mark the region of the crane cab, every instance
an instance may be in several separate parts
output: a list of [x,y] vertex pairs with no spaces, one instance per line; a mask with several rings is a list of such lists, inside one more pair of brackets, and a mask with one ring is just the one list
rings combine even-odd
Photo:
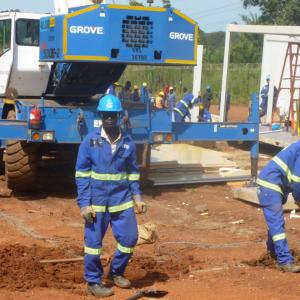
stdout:
[[43,62],[39,62],[39,37],[40,17],[47,15],[45,14],[24,13],[15,11],[0,12],[0,97],[6,97],[8,91],[14,90],[16,94],[21,97],[39,97],[46,89],[50,71],[51,64]]

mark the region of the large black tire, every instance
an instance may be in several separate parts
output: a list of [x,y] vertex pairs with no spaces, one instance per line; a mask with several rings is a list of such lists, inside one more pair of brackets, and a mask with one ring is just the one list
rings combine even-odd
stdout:
[[0,150],[0,175],[4,175],[5,173],[4,157],[4,150],[2,147]]
[[[37,184],[36,182],[37,176],[37,167],[38,155],[37,148],[35,144],[31,144],[23,141],[12,140],[8,140],[6,145],[5,166],[5,174],[8,186],[11,190],[18,192],[22,192],[31,191],[36,188]],[[8,113],[7,119],[15,119],[16,115],[14,110],[10,110]]]

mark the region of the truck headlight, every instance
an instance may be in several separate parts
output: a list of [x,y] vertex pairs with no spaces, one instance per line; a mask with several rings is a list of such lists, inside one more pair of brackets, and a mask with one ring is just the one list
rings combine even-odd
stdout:
[[156,143],[162,143],[164,141],[164,137],[163,133],[155,133],[153,136],[153,141]]
[[54,132],[44,132],[43,131],[42,136],[43,141],[54,141]]

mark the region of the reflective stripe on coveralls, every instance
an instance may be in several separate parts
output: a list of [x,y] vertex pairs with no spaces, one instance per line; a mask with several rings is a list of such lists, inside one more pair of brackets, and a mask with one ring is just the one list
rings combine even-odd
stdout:
[[114,213],[129,209],[130,208],[134,206],[134,205],[133,201],[129,201],[129,202],[124,203],[120,205],[114,206],[110,206],[109,205],[108,210],[110,213]]
[[86,254],[95,255],[99,256],[102,252],[102,248],[92,248],[85,246],[84,249],[84,253]]
[[282,234],[279,234],[272,236],[273,243],[274,242],[281,240],[286,239],[286,234],[284,233],[280,233]]
[[187,103],[183,100],[178,101],[181,102],[183,105],[184,103],[184,105],[188,110],[189,107]]
[[257,178],[256,181],[257,184],[261,186],[265,187],[278,192],[282,194],[283,194],[283,192],[280,186],[275,184],[273,184],[259,178]]
[[126,247],[125,247],[118,243],[117,245],[117,249],[123,253],[125,253],[129,254],[133,253],[134,248]]
[[[130,201],[116,206],[108,206],[108,210],[110,213],[114,213],[122,211],[128,209],[135,206],[133,201]],[[106,212],[106,206],[94,205],[92,205],[93,210],[96,212]]]
[[105,174],[97,173],[93,171],[76,171],[75,177],[77,178],[81,178],[90,177],[96,180],[104,180],[111,181],[116,180],[114,181],[121,180],[125,180],[136,181],[140,179],[140,174],[128,174],[124,173],[116,174]]
[[183,118],[184,116],[183,112],[181,112],[178,108],[174,108],[174,111],[178,112]]
[[281,159],[276,156],[272,159],[278,166],[280,166],[281,167],[283,171],[287,174],[288,181],[291,182],[296,182],[300,183],[300,177],[293,174],[292,173],[288,167]]

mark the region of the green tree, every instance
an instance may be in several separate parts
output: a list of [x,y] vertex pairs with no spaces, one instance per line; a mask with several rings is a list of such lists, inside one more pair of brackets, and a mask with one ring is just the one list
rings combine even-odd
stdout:
[[[238,34],[236,40],[232,44],[231,54],[230,57],[230,61],[234,63],[260,63],[262,58],[263,36],[256,34],[247,34]],[[249,16],[241,16],[244,23],[254,25],[259,23],[258,17],[254,14],[250,14]]]
[[261,14],[258,18],[259,24],[265,24],[288,25],[300,25],[300,0],[242,0],[244,8],[256,7],[260,9]]
[[133,0],[129,0],[129,5],[134,6],[144,6],[142,2],[140,2]]

